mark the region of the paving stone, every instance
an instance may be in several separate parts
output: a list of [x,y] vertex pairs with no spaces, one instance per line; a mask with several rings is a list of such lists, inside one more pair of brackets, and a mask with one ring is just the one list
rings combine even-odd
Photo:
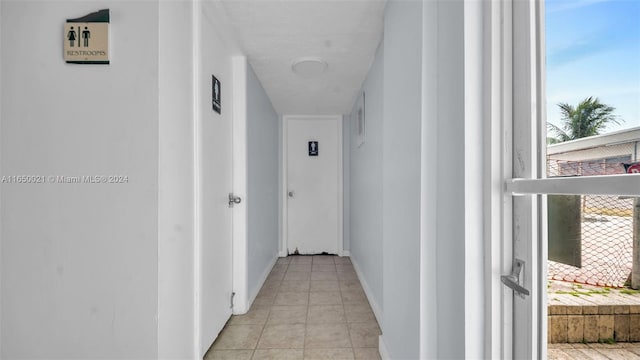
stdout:
[[614,315],[598,315],[598,332],[599,340],[613,339],[614,333]]
[[578,343],[584,341],[584,317],[581,315],[567,315],[567,341],[570,343]]
[[598,321],[598,315],[585,315],[584,317],[583,334],[585,342],[596,342],[599,340]]
[[609,315],[613,314],[613,310],[614,306],[610,305],[599,305],[598,308],[598,314],[601,315]]
[[636,342],[640,341],[640,314],[630,314],[630,320],[629,341]]
[[548,342],[553,343],[567,343],[567,315],[554,315],[548,317]]
[[565,305],[550,305],[552,306],[548,306],[548,314],[551,315],[565,315],[567,314],[566,307]]
[[615,305],[614,308],[614,314],[616,315],[625,314],[629,314],[630,312],[630,307],[627,305]]
[[625,342],[629,341],[630,329],[630,319],[628,313],[623,315],[614,315],[614,337],[615,341],[620,342]]
[[582,308],[582,313],[585,315],[594,315],[598,314],[598,306],[592,305],[583,305]]
[[582,306],[566,306],[566,314],[569,315],[582,315]]

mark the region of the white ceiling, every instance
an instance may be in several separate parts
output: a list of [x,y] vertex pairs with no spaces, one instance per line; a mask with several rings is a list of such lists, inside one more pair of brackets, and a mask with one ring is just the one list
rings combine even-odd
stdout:
[[[383,15],[385,0],[222,0],[223,7],[234,30],[236,38],[267,93],[276,111],[281,114],[344,114],[349,113],[372,61],[383,32]],[[292,73],[291,66],[295,59],[309,56],[323,58],[328,64],[327,72],[315,78],[305,78]]]

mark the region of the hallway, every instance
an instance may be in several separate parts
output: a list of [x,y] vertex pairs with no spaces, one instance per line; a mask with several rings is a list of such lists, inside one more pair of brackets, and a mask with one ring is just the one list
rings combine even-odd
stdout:
[[378,352],[378,340],[380,329],[349,258],[325,255],[310,256],[293,256],[279,258],[247,314],[231,318],[205,357],[206,360],[217,359],[380,359]]
[[[539,357],[540,279],[537,214],[538,197],[506,191],[512,184],[526,184],[542,168],[535,161],[544,126],[531,126],[543,103],[537,51],[542,30],[537,23],[544,1],[349,0],[93,1],[0,0],[0,184],[0,359],[181,359],[470,359]],[[107,10],[108,21],[95,24],[103,30],[108,63],[66,61],[64,29],[84,17]],[[324,128],[297,138],[287,120],[338,119],[337,136],[325,137]],[[512,296],[499,279],[512,270],[514,253],[525,263],[521,282],[534,297]],[[291,163],[298,157],[314,167],[330,157],[338,176],[327,182],[310,172],[296,179]],[[305,249],[296,243],[294,226],[304,235],[330,229],[331,247]],[[349,257],[326,256],[283,256],[296,250],[305,253],[348,253]],[[29,39],[14,35],[29,18]],[[295,208],[310,199],[306,207],[319,212],[307,214]],[[331,218],[331,227],[308,225]],[[331,201],[331,208],[314,198]]]

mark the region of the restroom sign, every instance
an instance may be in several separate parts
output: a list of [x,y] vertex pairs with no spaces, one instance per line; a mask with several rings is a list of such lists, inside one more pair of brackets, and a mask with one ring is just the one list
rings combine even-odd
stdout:
[[63,43],[64,59],[67,63],[82,64],[109,64],[109,26],[110,16],[109,9],[104,9],[76,19],[68,19],[64,25],[63,38]]
[[309,156],[318,156],[319,152],[318,143],[318,141],[309,141],[308,144],[308,152]]

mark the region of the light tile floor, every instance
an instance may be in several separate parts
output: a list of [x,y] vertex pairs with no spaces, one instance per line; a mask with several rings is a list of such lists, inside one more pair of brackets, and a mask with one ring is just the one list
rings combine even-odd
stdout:
[[591,343],[587,344],[578,343],[574,344],[548,344],[548,360],[568,360],[599,359],[618,359],[623,360],[640,359],[640,343],[623,343],[611,344]]
[[276,359],[280,360],[297,359],[380,359],[378,351],[378,336],[382,334],[349,258],[335,256],[319,255],[315,256],[290,256],[278,260],[247,314],[232,317],[205,356],[205,360],[216,359]]

